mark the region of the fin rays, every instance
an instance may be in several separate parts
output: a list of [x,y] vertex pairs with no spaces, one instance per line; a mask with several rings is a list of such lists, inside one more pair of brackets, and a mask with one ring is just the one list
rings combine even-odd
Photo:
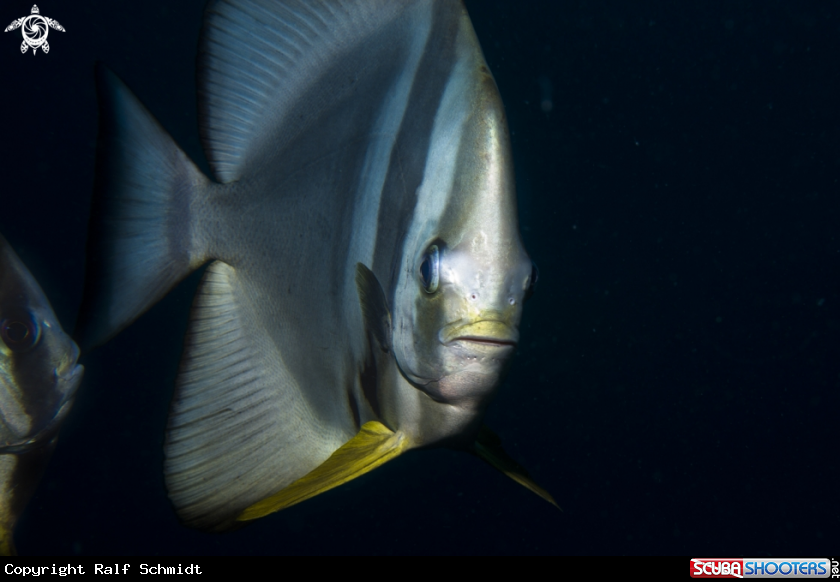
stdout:
[[97,65],[97,80],[101,113],[99,144],[97,154],[97,179],[93,213],[102,217],[98,225],[92,225],[89,247],[97,252],[90,255],[80,331],[84,348],[101,344],[130,323],[202,262],[203,249],[193,249],[192,217],[189,213],[190,202],[210,186],[207,180],[120,80],[103,66]]
[[525,469],[509,456],[503,448],[499,437],[485,426],[481,426],[473,447],[473,452],[482,459],[492,466],[518,483],[531,491],[562,511],[553,498],[547,491],[535,483]]
[[371,421],[364,424],[357,435],[338,449],[322,464],[305,476],[273,495],[249,507],[236,518],[241,521],[249,521],[292,506],[329,490],[365,474],[398,456],[410,447],[410,441],[403,433],[392,431],[377,421]]
[[[332,5],[327,2],[314,3],[298,0],[275,3],[264,0],[239,1],[221,0],[209,7],[202,33],[199,87],[203,97],[201,128],[207,156],[216,177],[226,184],[242,176],[245,164],[253,161],[260,145],[268,135],[277,132],[279,125],[294,101],[323,70],[337,52],[363,39],[403,9],[402,4],[384,0],[359,0]],[[230,112],[237,112],[235,120]]]
[[311,437],[314,429],[293,380],[272,364],[277,356],[268,357],[255,325],[244,312],[246,302],[239,287],[236,270],[217,260],[208,267],[196,297],[167,429],[165,475],[169,495],[181,518],[187,525],[212,530],[223,530],[234,526],[233,519],[238,512],[305,473],[329,455],[330,450]]

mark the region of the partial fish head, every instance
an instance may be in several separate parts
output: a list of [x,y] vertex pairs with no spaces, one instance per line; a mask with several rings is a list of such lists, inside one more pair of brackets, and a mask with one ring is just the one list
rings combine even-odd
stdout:
[[76,363],[80,352],[72,339],[64,333],[51,307],[39,286],[4,238],[0,235],[0,453],[22,453],[47,443],[54,437],[59,425],[69,410],[82,376],[83,368]]
[[435,427],[442,439],[451,436],[470,438],[485,407],[495,394],[519,342],[519,326],[523,305],[535,282],[536,271],[519,237],[514,181],[508,132],[501,101],[495,84],[477,48],[460,61],[445,92],[436,120],[424,179],[418,191],[416,212],[405,245],[394,302],[393,341],[396,360],[402,376],[436,402],[449,407],[446,421],[439,418],[433,422],[452,425]]

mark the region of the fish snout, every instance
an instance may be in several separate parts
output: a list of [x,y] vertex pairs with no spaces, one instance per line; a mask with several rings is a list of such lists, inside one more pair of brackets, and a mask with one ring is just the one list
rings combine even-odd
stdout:
[[81,352],[75,342],[70,342],[69,350],[58,365],[54,370],[55,384],[55,390],[59,397],[56,408],[56,416],[59,416],[62,409],[69,409],[68,403],[71,404],[80,385],[84,370],[83,366],[77,363]]
[[73,395],[79,386],[84,369],[82,365],[74,363],[60,371],[56,368],[55,375],[60,391],[65,394],[64,398],[65,400]]
[[54,371],[55,376],[59,383],[66,385],[78,384],[83,371],[83,367],[77,363],[80,356],[80,350],[76,343],[67,338],[66,350],[63,354]]

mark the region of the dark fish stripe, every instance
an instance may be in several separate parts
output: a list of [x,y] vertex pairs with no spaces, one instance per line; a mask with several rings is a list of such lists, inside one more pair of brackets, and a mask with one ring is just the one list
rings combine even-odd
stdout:
[[418,67],[406,110],[413,112],[422,112],[422,115],[405,115],[392,151],[388,174],[382,191],[389,196],[383,196],[379,209],[378,228],[372,271],[382,280],[391,282],[391,287],[384,290],[392,306],[402,257],[403,242],[412,221],[417,201],[417,190],[423,179],[435,119],[446,87],[456,63],[456,41],[460,19],[451,12],[461,10],[461,3],[438,2],[435,6],[431,32],[421,61]]

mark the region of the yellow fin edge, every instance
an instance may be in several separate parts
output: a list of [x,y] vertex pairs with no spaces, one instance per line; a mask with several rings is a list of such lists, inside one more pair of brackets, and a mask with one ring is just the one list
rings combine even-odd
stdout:
[[376,468],[398,456],[409,448],[409,441],[404,433],[392,431],[379,422],[372,421],[364,424],[357,435],[339,448],[323,463],[309,473],[278,492],[246,508],[235,520],[240,521],[250,521],[289,507],[350,481]]
[[17,556],[17,552],[15,546],[12,535],[12,530],[4,526],[0,526],[0,556],[6,557],[13,556]]

